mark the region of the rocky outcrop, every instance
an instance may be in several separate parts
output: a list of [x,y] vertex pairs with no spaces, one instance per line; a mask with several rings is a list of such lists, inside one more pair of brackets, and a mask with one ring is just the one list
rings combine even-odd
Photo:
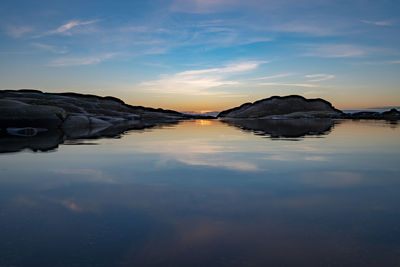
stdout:
[[217,116],[223,118],[254,118],[277,119],[311,118],[336,118],[341,116],[342,112],[334,108],[331,103],[322,99],[307,99],[301,96],[293,95],[284,97],[276,96],[257,101],[253,103],[247,103],[235,108],[223,111]]
[[186,115],[175,111],[169,110],[149,108],[140,106],[133,106],[126,104],[121,100],[113,97],[103,97],[92,95],[88,95],[73,93],[45,93],[35,90],[4,90],[0,92],[0,129],[11,135],[18,135],[17,131],[8,131],[7,129],[16,128],[14,129],[24,128],[26,132],[29,127],[31,133],[38,132],[34,129],[61,129],[67,138],[89,138],[95,136],[107,129],[111,132],[122,132],[128,129],[132,129],[150,127],[160,123],[173,123],[183,119],[197,118],[197,116]]
[[66,111],[61,108],[53,106],[43,105],[33,105],[25,103],[20,101],[9,99],[0,99],[0,125],[8,127],[12,126],[15,127],[33,127],[56,128],[60,127],[63,122],[67,116]]
[[347,113],[343,115],[343,118],[356,120],[365,119],[384,120],[395,121],[400,120],[400,112],[394,108],[389,111],[383,112],[377,112],[365,111],[353,113]]

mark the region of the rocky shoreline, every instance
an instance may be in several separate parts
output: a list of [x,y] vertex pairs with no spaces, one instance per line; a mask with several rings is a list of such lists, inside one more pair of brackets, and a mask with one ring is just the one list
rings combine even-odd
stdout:
[[[46,149],[53,147],[66,140],[107,137],[116,137],[129,130],[136,129],[143,129],[163,125],[175,124],[181,120],[194,119],[214,119],[219,118],[230,125],[236,126],[244,129],[251,129],[268,133],[274,136],[297,136],[311,134],[319,134],[329,131],[332,119],[367,119],[396,121],[400,119],[400,112],[395,109],[381,113],[377,112],[369,112],[345,113],[337,109],[328,101],[321,99],[307,99],[301,96],[295,95],[281,97],[275,96],[257,101],[253,103],[246,103],[240,106],[220,112],[217,117],[185,114],[176,111],[128,105],[118,98],[108,96],[104,97],[72,93],[46,93],[36,90],[0,90],[0,136],[2,140],[1,144],[3,148],[8,144],[3,141],[11,136],[19,137],[52,136],[46,140],[57,140],[48,144],[38,137],[39,143],[45,142]],[[286,119],[288,121],[283,123],[273,122]],[[278,132],[279,128],[284,128],[285,132]],[[311,124],[310,119],[315,120]],[[11,144],[14,140],[8,140]]]
[[64,134],[66,139],[83,138],[88,138],[100,136],[117,135],[132,129],[142,129],[162,124],[168,124],[175,123],[181,120],[203,118],[201,119],[213,118],[215,117],[189,115],[171,110],[157,109],[139,106],[133,106],[126,104],[120,99],[112,97],[103,97],[92,95],[86,95],[74,93],[46,93],[36,90],[2,90],[0,93],[0,128],[3,135],[6,134],[17,136],[33,136],[45,130],[60,130]]

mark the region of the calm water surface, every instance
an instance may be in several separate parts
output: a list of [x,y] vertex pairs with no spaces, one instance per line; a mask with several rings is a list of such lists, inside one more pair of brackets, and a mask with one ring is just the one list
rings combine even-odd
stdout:
[[120,139],[83,140],[84,145],[61,145],[56,151],[43,153],[24,152],[0,154],[0,266],[400,266],[400,125],[373,121],[339,121],[327,134],[296,138],[270,138],[257,132],[246,131],[219,121],[185,121],[173,126],[156,129],[129,132]]

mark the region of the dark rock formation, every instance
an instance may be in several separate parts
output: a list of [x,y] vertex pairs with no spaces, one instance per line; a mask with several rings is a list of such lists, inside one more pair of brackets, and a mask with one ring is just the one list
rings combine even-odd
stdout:
[[399,110],[393,108],[389,111],[383,112],[382,115],[384,119],[389,120],[400,120],[400,111],[397,111]]
[[400,113],[399,111],[395,109],[391,109],[390,111],[382,112],[383,113],[377,112],[365,111],[353,113],[347,113],[343,115],[343,118],[348,119],[360,120],[361,119],[366,119],[371,120],[369,119],[378,120],[384,120],[395,121],[400,120]]
[[12,99],[0,99],[0,125],[8,127],[33,127],[56,128],[60,127],[67,115],[67,113],[61,108],[53,106],[43,105],[33,105]]
[[157,109],[140,106],[133,106],[126,104],[121,100],[113,97],[103,97],[92,95],[88,95],[73,93],[45,93],[35,90],[4,90],[0,92],[0,129],[11,135],[18,135],[17,131],[7,130],[13,128],[32,128],[32,134],[37,128],[52,129],[61,129],[64,134],[69,138],[88,138],[98,135],[108,129],[108,132],[121,133],[128,129],[140,129],[153,126],[160,123],[173,123],[183,119],[202,118],[204,117],[187,115],[171,110]]
[[293,95],[283,97],[275,96],[254,102],[255,103],[247,103],[235,108],[224,111],[217,116],[223,118],[257,118],[276,119],[299,118],[336,118],[341,116],[342,112],[336,109],[328,102],[322,99],[307,99],[301,96]]
[[251,131],[258,135],[264,135],[268,136],[272,138],[296,138],[308,136],[316,136],[321,135],[328,134],[334,125],[334,121],[331,119],[307,119],[301,118],[299,119],[286,119],[282,120],[268,119],[222,119],[222,121],[232,126],[234,126],[246,131]]

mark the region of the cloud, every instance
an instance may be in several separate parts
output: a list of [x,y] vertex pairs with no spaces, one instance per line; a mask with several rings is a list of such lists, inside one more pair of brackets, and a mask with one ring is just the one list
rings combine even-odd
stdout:
[[311,45],[307,45],[308,52],[305,53],[304,56],[320,57],[327,58],[342,58],[361,57],[367,55],[367,48],[361,46],[346,44],[319,44],[315,45],[313,44]]
[[32,45],[40,49],[51,52],[57,54],[64,54],[68,52],[68,49],[65,47],[58,47],[41,43],[32,43]]
[[360,21],[366,24],[370,24],[378,26],[391,26],[393,25],[391,21],[376,21],[366,20],[362,20]]
[[281,73],[283,74],[278,74],[267,76],[256,78],[252,80],[259,80],[274,79],[278,78],[287,77],[293,74],[287,73]]
[[309,82],[317,82],[329,80],[334,78],[336,76],[329,74],[312,74],[308,75],[305,75],[306,78],[310,78],[311,79],[307,81]]
[[198,14],[222,12],[234,9],[242,1],[236,0],[174,0],[171,6],[171,10],[174,12],[199,13]]
[[108,59],[110,59],[116,56],[118,54],[116,53],[107,53],[107,54],[85,57],[66,57],[58,58],[54,60],[49,63],[49,66],[56,67],[77,66],[88,65],[97,64],[102,62]]
[[30,26],[21,26],[9,25],[5,27],[6,33],[10,36],[16,38],[22,37],[24,35],[33,31],[33,28]]
[[71,21],[58,27],[57,29],[48,31],[38,35],[34,36],[34,38],[39,38],[45,36],[57,34],[62,34],[71,35],[71,30],[78,27],[92,24],[98,22],[98,20],[90,20],[86,21],[75,20]]
[[267,63],[269,61],[249,61],[235,64],[230,64],[220,68],[215,68],[195,70],[189,70],[170,75],[164,75],[158,80],[143,82],[140,85],[148,90],[160,93],[174,93],[196,95],[225,95],[227,92],[216,91],[210,92],[204,90],[210,88],[228,85],[236,85],[240,82],[228,79],[228,76],[253,70],[257,68],[261,64]]
[[296,33],[314,36],[326,36],[339,34],[337,30],[332,28],[332,26],[325,26],[327,25],[321,26],[320,24],[313,22],[309,22],[293,21],[295,22],[281,23],[271,28],[271,29],[278,32]]
[[268,83],[261,83],[258,85],[269,86],[288,86],[301,87],[312,88],[319,87],[318,85],[306,83],[287,83],[275,82],[272,82]]

